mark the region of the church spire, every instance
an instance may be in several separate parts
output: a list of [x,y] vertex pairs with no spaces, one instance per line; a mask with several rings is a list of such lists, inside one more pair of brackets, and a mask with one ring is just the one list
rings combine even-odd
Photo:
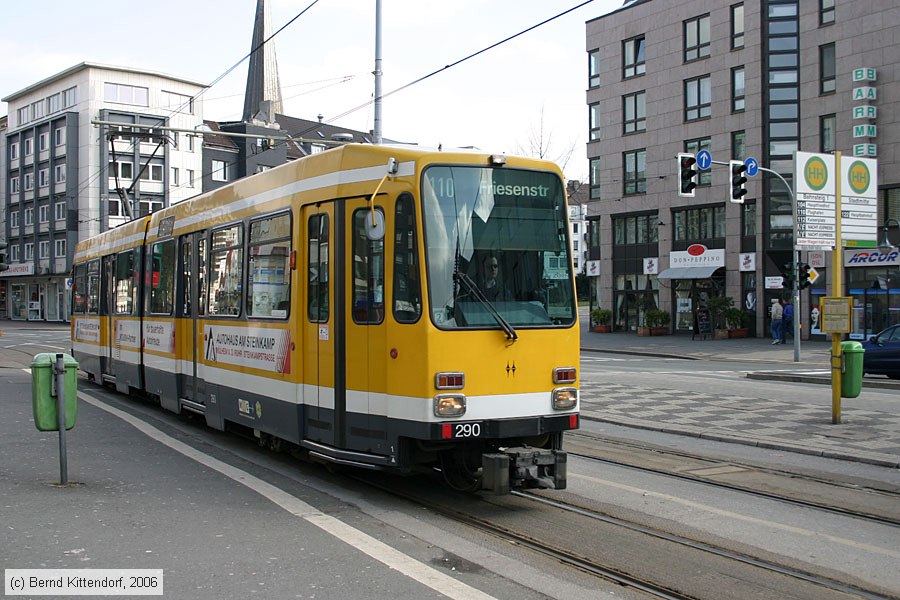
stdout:
[[[283,114],[283,109],[274,44],[271,40],[263,46],[263,42],[271,36],[271,13],[264,0],[257,0],[255,19],[249,64],[242,121],[249,122],[258,116],[261,121],[274,122],[276,113]],[[262,103],[266,101],[269,103],[264,115],[260,115]]]

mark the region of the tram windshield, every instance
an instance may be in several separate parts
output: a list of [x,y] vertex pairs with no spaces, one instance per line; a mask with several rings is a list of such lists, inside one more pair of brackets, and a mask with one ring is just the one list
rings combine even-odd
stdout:
[[425,170],[423,180],[424,231],[427,250],[427,271],[432,319],[437,326],[446,329],[471,328],[503,328],[526,326],[572,326],[576,313],[565,198],[562,180],[552,173],[513,169],[508,167],[432,166]]

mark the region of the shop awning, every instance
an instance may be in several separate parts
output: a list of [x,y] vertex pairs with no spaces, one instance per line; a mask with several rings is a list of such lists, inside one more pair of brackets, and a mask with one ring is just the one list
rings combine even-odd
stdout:
[[656,277],[661,280],[674,280],[697,279],[708,279],[715,271],[722,267],[714,266],[691,266],[689,267],[680,267],[670,268],[663,271]]

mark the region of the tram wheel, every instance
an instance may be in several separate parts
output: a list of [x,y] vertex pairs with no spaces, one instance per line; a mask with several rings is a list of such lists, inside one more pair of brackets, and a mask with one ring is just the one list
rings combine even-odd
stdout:
[[472,493],[480,489],[481,481],[480,466],[471,465],[464,455],[456,453],[441,453],[440,457],[441,465],[441,472],[447,485],[456,491],[467,493]]

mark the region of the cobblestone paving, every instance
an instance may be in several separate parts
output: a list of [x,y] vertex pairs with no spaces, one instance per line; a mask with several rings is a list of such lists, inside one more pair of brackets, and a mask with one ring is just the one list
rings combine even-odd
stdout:
[[714,394],[609,383],[584,382],[581,389],[582,418],[666,432],[747,444],[895,467],[900,466],[900,414],[868,411],[848,406],[842,409],[840,425],[833,425],[829,408],[820,406],[741,396]]

